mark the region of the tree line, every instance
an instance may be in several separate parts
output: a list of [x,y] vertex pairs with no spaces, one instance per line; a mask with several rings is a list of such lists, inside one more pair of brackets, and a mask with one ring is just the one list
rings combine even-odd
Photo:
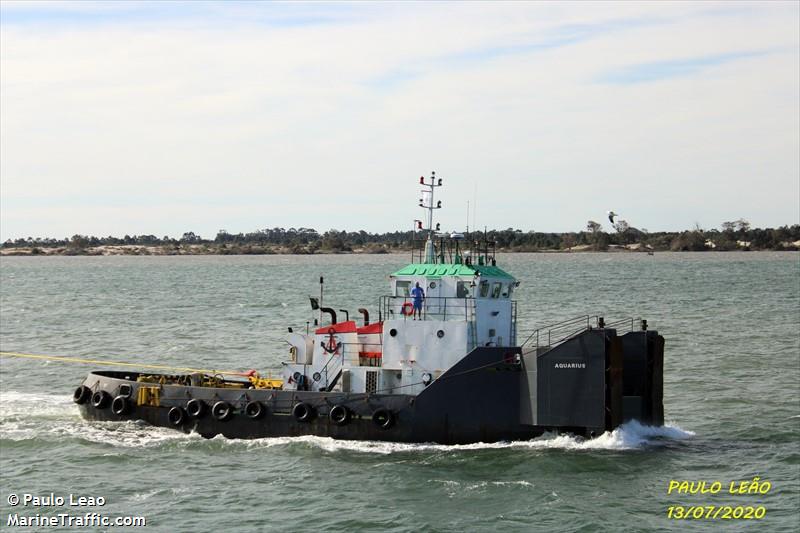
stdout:
[[[599,222],[588,220],[584,231],[561,233],[527,231],[511,228],[466,234],[466,239],[494,242],[498,250],[524,252],[585,249],[600,251],[621,247],[658,251],[797,250],[796,242],[800,240],[800,225],[784,226],[777,228],[752,228],[745,219],[721,223],[720,229],[703,229],[698,226],[691,230],[676,232],[652,232],[632,227],[622,220],[610,224],[608,230]],[[385,253],[410,249],[412,239],[420,240],[422,236],[411,231],[398,231],[382,233],[331,230],[321,233],[312,228],[282,228],[278,227],[246,233],[232,233],[220,229],[213,239],[207,239],[193,232],[186,232],[179,238],[150,235],[134,235],[99,237],[83,235],[75,235],[63,239],[30,237],[4,241],[0,248],[27,248],[40,251],[45,248],[64,248],[64,253],[81,253],[100,246],[119,246],[160,247],[197,253],[301,253],[365,251],[375,253]]]

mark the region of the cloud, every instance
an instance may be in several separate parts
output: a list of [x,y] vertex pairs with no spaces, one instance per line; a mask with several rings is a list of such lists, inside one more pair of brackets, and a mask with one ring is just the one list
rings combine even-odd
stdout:
[[775,51],[752,50],[711,55],[707,56],[678,59],[638,64],[609,71],[598,76],[598,81],[615,84],[631,84],[658,81],[678,77],[684,77],[696,75],[708,69],[736,61],[766,55]]
[[116,2],[94,1],[62,2],[38,1],[34,2],[6,0],[2,3],[3,24],[7,26],[43,27],[67,27],[87,29],[111,25],[144,25],[171,26],[188,24],[206,26],[222,25],[232,23],[279,27],[310,26],[339,23],[348,18],[355,9],[345,4],[320,4],[309,2],[257,2],[246,1],[216,2],[199,2],[191,0],[177,1],[136,1]]
[[[0,42],[0,238],[73,233],[181,233],[189,230],[208,235],[223,227],[233,232],[278,226],[387,230],[406,227],[417,214],[415,178],[434,170],[444,178],[442,227],[462,228],[476,183],[480,225],[561,231],[580,228],[612,206],[625,212],[630,223],[653,230],[686,228],[698,221],[707,227],[742,216],[761,226],[798,223],[798,51],[797,6],[790,4],[745,5],[729,11],[726,4],[607,4],[531,3],[335,4],[191,3],[192,9],[146,4],[60,4],[31,7],[4,3]],[[74,13],[68,22],[51,15],[55,8]],[[739,194],[756,182],[763,185],[747,195]]]

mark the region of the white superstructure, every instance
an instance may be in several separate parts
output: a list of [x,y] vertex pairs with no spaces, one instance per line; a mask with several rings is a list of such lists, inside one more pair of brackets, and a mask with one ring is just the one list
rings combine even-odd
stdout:
[[[486,241],[473,243],[469,252],[463,248],[463,234],[437,235],[433,225],[433,210],[441,207],[441,202],[433,203],[434,190],[442,184],[433,176],[419,179],[424,188],[420,206],[427,210],[426,238],[422,249],[414,252],[415,261],[390,276],[390,294],[379,298],[379,321],[369,325],[366,313],[359,326],[354,320],[337,323],[333,309],[322,308],[330,317],[330,323],[318,326],[309,334],[291,333],[286,341],[291,345],[290,360],[284,363],[284,389],[391,394],[417,394],[477,346],[516,346],[516,307],[511,295],[518,283],[513,277],[498,267]],[[414,289],[418,283],[425,293],[418,319],[414,314]]]

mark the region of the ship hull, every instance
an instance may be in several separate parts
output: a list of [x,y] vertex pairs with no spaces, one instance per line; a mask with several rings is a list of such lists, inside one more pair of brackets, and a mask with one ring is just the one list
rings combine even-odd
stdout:
[[[485,349],[467,358],[471,364],[462,364],[457,373],[434,382],[419,395],[384,394],[217,388],[176,385],[159,385],[158,405],[139,405],[139,388],[155,386],[149,383],[138,383],[138,373],[105,371],[90,373],[81,385],[94,393],[101,390],[107,394],[105,403],[96,407],[89,398],[78,406],[85,419],[104,421],[142,421],[152,425],[196,433],[209,438],[219,435],[234,439],[313,435],[337,439],[406,442],[435,442],[445,444],[459,444],[527,439],[540,435],[545,429],[520,424],[518,411],[519,399],[519,381],[522,375],[517,349]],[[205,411],[201,417],[191,417],[185,412],[191,398],[204,402]],[[214,416],[211,410],[218,401],[231,405],[233,412],[224,420]],[[111,401],[122,394],[127,397],[128,412],[115,413]],[[264,407],[258,419],[247,416],[246,407],[252,402],[258,402]],[[336,405],[347,409],[347,421],[333,420],[330,413]],[[295,409],[300,403],[310,407],[309,417],[300,419]],[[178,424],[169,414],[173,407],[183,409],[183,418]],[[389,413],[390,421],[377,415]]]
[[[663,339],[654,332],[639,332],[618,338],[613,330],[590,330],[547,352],[525,352],[520,348],[481,347],[474,350],[417,395],[218,388],[202,386],[145,383],[155,377],[129,372],[91,372],[76,392],[76,400],[84,419],[107,421],[141,420],[149,424],[198,434],[209,438],[219,435],[234,439],[313,435],[337,439],[454,444],[526,440],[550,430],[595,436],[631,418],[657,425],[664,422],[661,400],[659,349],[663,357]],[[202,413],[193,413],[190,401],[202,402]],[[622,379],[631,375],[624,387]]]

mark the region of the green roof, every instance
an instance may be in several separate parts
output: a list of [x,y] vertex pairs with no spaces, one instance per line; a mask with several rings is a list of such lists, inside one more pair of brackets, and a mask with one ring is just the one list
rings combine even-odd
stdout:
[[436,264],[417,263],[408,265],[392,274],[394,276],[424,276],[430,278],[439,278],[443,276],[473,276],[476,274],[489,277],[514,279],[513,277],[497,266],[483,265],[447,264]]

